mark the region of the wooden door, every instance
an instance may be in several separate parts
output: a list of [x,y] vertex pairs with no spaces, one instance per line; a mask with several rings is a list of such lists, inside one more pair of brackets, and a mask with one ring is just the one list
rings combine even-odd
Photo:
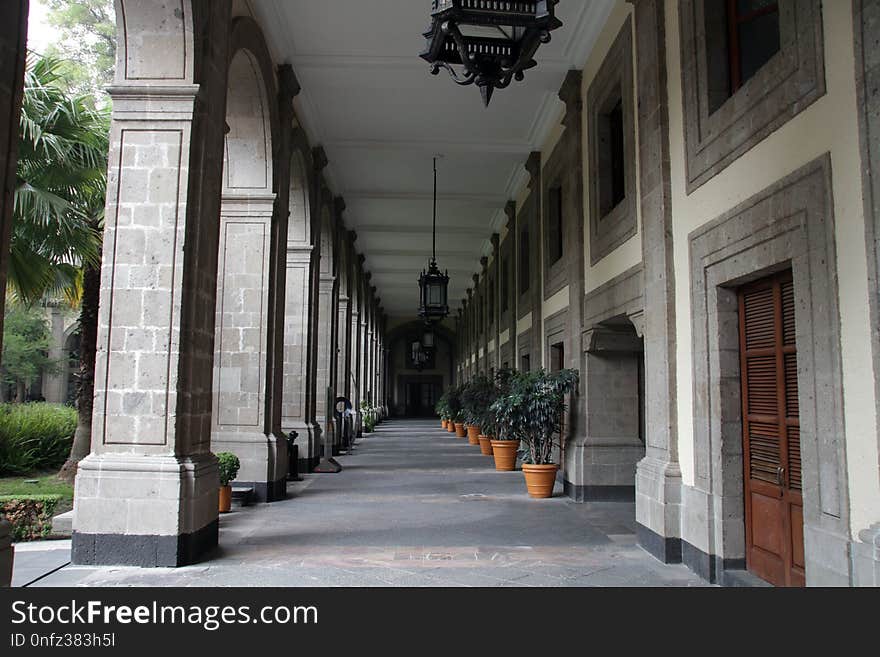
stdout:
[[804,586],[803,507],[801,484],[801,471],[794,292],[791,271],[747,285],[739,291],[740,340],[743,416],[743,448],[747,567],[752,572],[777,586]]

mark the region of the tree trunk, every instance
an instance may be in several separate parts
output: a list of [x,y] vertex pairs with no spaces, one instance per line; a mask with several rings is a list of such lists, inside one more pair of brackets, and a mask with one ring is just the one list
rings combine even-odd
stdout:
[[82,304],[80,318],[81,339],[80,346],[80,374],[77,392],[77,401],[78,421],[69,457],[59,472],[59,477],[72,483],[75,477],[78,463],[90,453],[94,386],[94,380],[101,273],[100,266],[87,266],[83,273],[83,283]]

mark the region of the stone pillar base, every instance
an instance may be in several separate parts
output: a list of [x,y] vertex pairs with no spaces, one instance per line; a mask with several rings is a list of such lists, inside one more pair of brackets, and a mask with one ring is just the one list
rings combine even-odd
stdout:
[[278,436],[255,433],[231,432],[215,432],[210,440],[213,453],[230,452],[238,456],[242,466],[232,485],[253,487],[256,501],[263,503],[277,501],[286,498],[286,484],[288,469],[288,456],[286,438]]
[[4,519],[0,518],[0,587],[7,587],[11,586],[14,558],[14,548],[11,542],[11,532],[12,528],[10,523]]
[[853,585],[863,587],[880,587],[880,523],[876,523],[868,529],[859,532],[859,541],[854,541],[852,546],[853,574]]
[[618,501],[631,502],[635,500],[635,475],[637,464],[644,456],[644,445],[637,443],[599,445],[574,443],[565,446],[566,466],[564,485],[566,495],[579,502],[594,501]]
[[123,565],[145,567],[176,567],[192,564],[218,544],[218,473],[216,456],[205,454],[189,457],[92,454],[79,463],[76,479],[71,561],[79,565]]
[[636,514],[638,541],[644,549],[664,563],[681,563],[681,554],[680,510],[681,502],[681,475],[677,464],[661,461],[651,457],[646,457],[638,463],[636,474]]

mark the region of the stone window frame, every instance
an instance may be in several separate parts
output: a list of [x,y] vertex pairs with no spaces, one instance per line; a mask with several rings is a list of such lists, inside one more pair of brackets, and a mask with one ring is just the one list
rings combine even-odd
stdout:
[[739,326],[736,288],[790,267],[795,281],[803,485],[805,550],[808,584],[849,584],[849,510],[843,410],[841,344],[830,155],[826,154],[689,235],[691,280],[694,423],[694,486],[685,491],[688,497],[705,497],[694,504],[694,513],[706,508],[715,517],[688,524],[705,527],[709,555],[716,559],[709,566],[708,578],[713,581],[724,568],[742,568],[745,557]]
[[514,366],[516,370],[521,370],[522,357],[529,357],[530,361],[530,371],[534,369],[535,364],[533,361],[534,354],[532,350],[531,335],[531,329],[528,329],[515,337],[517,348]]
[[[540,196],[537,190],[532,190],[517,215],[516,228],[516,277],[516,290],[518,319],[522,319],[532,311],[532,298],[537,276],[537,250],[534,245],[537,234],[537,220],[540,210]],[[521,269],[520,265],[521,257],[521,236],[524,227],[528,229],[530,242],[529,255],[529,287],[523,291],[520,284]]]
[[550,218],[549,205],[545,204],[541,216],[543,224],[543,289],[544,299],[549,298],[564,288],[569,282],[572,259],[571,250],[577,247],[579,241],[573,237],[576,230],[573,226],[582,227],[583,218],[582,203],[580,152],[575,134],[574,138],[564,136],[549,158],[542,171],[543,199],[552,199],[551,189],[561,189],[562,201],[561,226],[562,252],[558,260],[551,264],[550,257],[551,252],[549,224]]
[[[589,151],[589,202],[590,262],[594,265],[636,234],[638,224],[637,220],[636,149],[634,73],[633,22],[628,16],[587,92],[587,112]],[[601,215],[599,187],[604,173],[599,164],[600,159],[598,134],[600,125],[600,116],[619,94],[623,108],[624,156],[627,165],[624,177],[625,198],[605,215]]]
[[781,43],[780,51],[710,116],[709,109],[704,0],[682,0],[680,6],[682,96],[685,144],[687,194],[691,193],[720,173],[741,156],[808,107],[826,92],[824,62],[823,25],[820,0],[779,0]]

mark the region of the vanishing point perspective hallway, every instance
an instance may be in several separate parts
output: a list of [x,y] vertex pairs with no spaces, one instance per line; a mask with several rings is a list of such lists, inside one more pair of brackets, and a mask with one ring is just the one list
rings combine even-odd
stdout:
[[[524,492],[521,472],[496,472],[489,457],[482,456],[477,448],[441,430],[435,421],[391,420],[358,442],[352,453],[338,458],[344,469],[340,474],[312,474],[288,485],[288,499],[269,505],[246,506],[221,517],[220,548],[203,563],[176,569],[100,568],[69,565],[37,582],[35,586],[371,586],[699,586],[707,583],[682,565],[664,565],[636,545],[632,504],[612,503],[579,504],[562,495],[559,483],[552,500],[532,500]],[[18,555],[23,565],[32,552]]]

